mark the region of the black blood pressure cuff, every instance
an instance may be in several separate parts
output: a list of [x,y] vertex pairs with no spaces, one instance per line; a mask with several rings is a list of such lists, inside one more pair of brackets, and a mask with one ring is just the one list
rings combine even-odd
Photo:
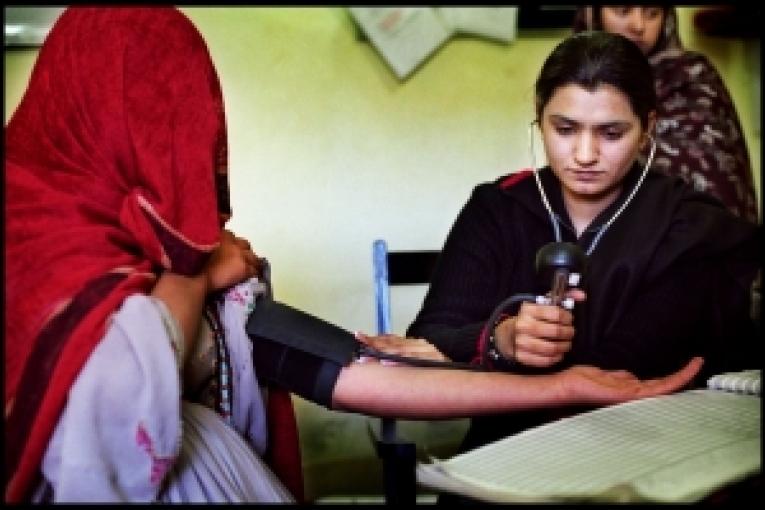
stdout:
[[350,364],[359,351],[359,344],[352,333],[312,315],[268,298],[258,299],[246,325],[246,331],[253,344],[253,358],[257,379],[280,386],[306,399],[330,408],[333,391],[341,369]]

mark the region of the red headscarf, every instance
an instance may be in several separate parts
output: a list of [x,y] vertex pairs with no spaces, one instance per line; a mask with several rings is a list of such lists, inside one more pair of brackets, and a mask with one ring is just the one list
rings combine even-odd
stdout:
[[222,215],[229,215],[225,121],[219,80],[202,37],[186,16],[171,8],[70,8],[61,15],[41,49],[26,93],[6,129],[6,314],[5,335],[6,501],[16,501],[27,497],[72,383],[106,330],[109,317],[129,294],[150,292],[161,269],[188,275],[198,273],[219,241]]

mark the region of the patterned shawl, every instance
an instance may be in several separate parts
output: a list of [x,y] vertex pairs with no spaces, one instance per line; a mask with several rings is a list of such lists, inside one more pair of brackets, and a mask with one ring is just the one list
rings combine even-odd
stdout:
[[230,213],[228,202],[226,136],[222,96],[216,73],[202,37],[186,17],[172,8],[70,8],[61,15],[41,48],[26,93],[6,128],[6,259],[5,389],[6,501],[25,499],[38,473],[39,464],[75,377],[105,332],[110,316],[129,294],[150,292],[161,269],[188,275],[199,272],[218,242],[222,222]]

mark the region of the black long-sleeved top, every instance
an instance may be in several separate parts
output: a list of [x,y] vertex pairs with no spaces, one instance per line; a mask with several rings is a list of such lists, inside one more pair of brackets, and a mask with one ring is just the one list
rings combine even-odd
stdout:
[[[627,369],[642,379],[666,375],[680,368],[694,355],[703,355],[706,361],[698,382],[712,373],[760,364],[754,321],[750,317],[751,284],[759,267],[760,228],[731,215],[718,200],[693,190],[679,179],[650,171],[628,207],[607,230],[588,259],[582,287],[588,295],[585,302],[576,304],[574,344],[561,363],[547,370],[524,370],[528,372],[556,371],[574,364],[590,364],[609,369]],[[543,205],[531,172],[517,173],[477,186],[453,225],[445,243],[421,309],[406,335],[427,338],[456,362],[476,359],[478,337],[494,307],[507,297],[519,293],[545,294],[551,282],[539,282],[534,271],[534,258],[540,247],[555,240],[551,220]],[[627,175],[621,196],[593,221],[578,240],[563,203],[559,183],[549,168],[541,170],[540,177],[553,210],[560,219],[562,240],[578,244],[586,252],[599,227],[610,219],[631,191],[642,169],[636,165]],[[502,436],[544,420],[540,413],[532,413],[536,418],[519,417],[509,431],[506,426],[496,432]]]

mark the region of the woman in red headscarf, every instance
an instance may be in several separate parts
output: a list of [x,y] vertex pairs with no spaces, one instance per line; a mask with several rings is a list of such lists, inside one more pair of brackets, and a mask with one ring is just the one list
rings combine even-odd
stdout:
[[[187,18],[175,9],[73,8],[64,11],[41,49],[26,93],[6,129],[6,340],[5,345],[6,501],[27,499],[35,487],[44,501],[46,486],[57,500],[157,499],[165,473],[181,453],[179,366],[207,351],[195,344],[207,294],[230,287],[256,275],[258,260],[247,242],[221,229],[230,212],[228,200],[226,137],[223,102],[218,79],[203,39]],[[291,501],[289,493],[274,480],[271,493],[242,496],[270,501]],[[219,324],[215,306],[206,307],[210,325]],[[213,381],[217,394],[223,394],[227,382]],[[220,415],[233,414],[218,400]],[[200,330],[209,341],[214,327]],[[132,441],[119,441],[123,433]]]

